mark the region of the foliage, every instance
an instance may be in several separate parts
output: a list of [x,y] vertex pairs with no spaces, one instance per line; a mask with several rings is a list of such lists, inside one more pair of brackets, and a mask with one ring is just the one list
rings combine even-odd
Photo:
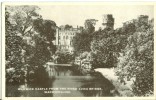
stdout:
[[81,32],[83,33],[79,33],[75,35],[73,39],[73,43],[74,51],[77,53],[85,52],[86,51],[90,51],[90,44],[92,40],[92,35],[85,32]]
[[116,62],[117,52],[116,54],[118,47],[117,39],[114,35],[114,31],[112,30],[110,31],[104,30],[102,31],[98,31],[94,33],[93,37],[93,41],[91,43],[91,49],[93,58],[93,62],[92,63],[95,68],[99,68],[100,67],[104,68],[105,66],[105,68],[114,67],[117,61]]
[[56,59],[57,63],[62,64],[66,64],[71,63],[74,59],[74,55],[68,52],[58,52],[60,51],[56,52],[56,54],[55,54],[57,58]]
[[[5,34],[6,38],[6,65],[6,78],[7,82],[15,82],[19,83],[24,82],[20,80],[25,80],[26,76],[27,77],[27,81],[29,81],[29,74],[46,63],[50,58],[51,60],[51,56],[55,51],[55,47],[52,42],[55,38],[54,36],[56,24],[53,21],[49,20],[43,20],[39,14],[36,11],[40,9],[36,6],[6,6],[6,15],[5,13],[6,18],[5,22],[6,28],[5,26],[6,32]],[[13,69],[16,71],[9,71],[7,70]]]
[[91,51],[93,61],[92,63],[93,67],[97,68],[102,67],[117,67],[116,69],[116,73],[119,77],[120,82],[127,81],[134,81],[133,85],[132,86],[133,92],[138,96],[144,96],[153,92],[153,57],[154,41],[153,36],[154,38],[153,26],[153,22],[154,20],[152,19],[149,24],[137,21],[130,23],[126,24],[122,27],[115,30],[106,30],[108,29],[101,30],[94,32],[93,37],[93,39],[91,43]]
[[69,30],[70,28],[74,28],[70,25],[66,24],[65,26],[65,30]]
[[14,25],[14,27],[18,33],[16,34],[21,34],[19,35],[23,36],[27,34],[29,34],[29,33],[31,30],[33,26],[32,27],[33,21],[33,19],[38,18],[40,17],[37,12],[39,9],[37,6],[6,6],[7,12],[10,13],[9,19],[12,25]]
[[[23,9],[23,11],[21,12],[17,10],[18,11],[14,12],[12,11],[16,8],[12,7],[6,7],[5,14],[6,18],[5,22],[6,28],[5,26],[6,46],[5,44],[6,52],[6,78],[7,82],[15,82],[20,83],[24,81],[20,81],[25,77],[24,72],[25,74],[24,68],[25,70],[25,66],[24,65],[26,64],[24,60],[24,51],[25,53],[24,46],[26,45],[24,41],[23,40],[23,36],[29,32],[25,29],[28,28],[30,24],[31,19],[27,16],[24,16],[24,14],[27,10],[28,9]],[[10,73],[11,72],[7,70],[12,70],[10,69],[14,69],[14,71]],[[27,22],[28,24],[28,25],[26,24]]]
[[80,54],[78,57],[77,56],[75,60],[77,61],[76,65],[79,65],[78,69],[80,70],[82,74],[87,74],[93,72],[93,67],[91,63],[92,61],[92,57],[91,52],[82,52],[84,53],[80,53]]
[[91,49],[93,58],[93,62],[92,62],[94,67],[96,68],[100,67],[104,68],[103,67],[111,68],[109,67],[116,67],[117,65],[117,59],[119,55],[126,46],[127,46],[128,40],[129,35],[131,35],[138,30],[135,29],[140,25],[136,25],[139,23],[133,22],[126,24],[122,27],[115,30],[111,30],[107,28],[106,28],[103,30],[99,30],[93,33],[93,39],[91,43]]
[[43,42],[41,43],[43,46],[47,46],[44,48],[47,48],[50,52],[51,55],[54,54],[55,50],[56,52],[56,48],[52,42],[54,40],[55,40],[56,25],[56,23],[54,21],[50,20],[44,20],[40,18],[39,18],[35,20],[34,21],[33,26],[34,24],[34,30],[38,32],[39,33],[38,37],[40,38],[38,39],[36,39],[36,43],[39,44],[37,43],[41,44],[38,42]]
[[38,66],[43,65],[48,61],[49,61],[50,58],[51,60],[51,51],[49,50],[48,49],[49,44],[47,43],[45,42],[47,41],[42,40],[44,39],[39,36],[36,36],[35,41],[35,47],[33,51],[34,52],[31,51],[30,53],[33,53],[33,55],[30,59],[29,61],[29,65],[34,66]]
[[116,74],[118,75],[120,80],[125,80],[125,81],[129,80],[134,81],[133,88],[132,86],[134,94],[140,96],[145,96],[145,95],[150,92],[153,91],[153,63],[154,56],[153,58],[154,50],[154,36],[153,27],[149,24],[147,30],[147,25],[145,24],[144,26],[144,24],[138,27],[137,26],[136,32],[134,32],[131,36],[130,34],[127,40],[128,40],[127,46],[125,48],[121,54],[120,52],[120,57],[118,58],[118,62]]
[[83,52],[88,51],[88,52],[91,51],[90,46],[90,44],[92,40],[92,35],[95,30],[94,24],[95,25],[97,20],[93,19],[88,19],[86,20],[85,21],[85,29],[82,30],[81,33],[77,33],[73,38],[73,45],[75,54],[78,55]]

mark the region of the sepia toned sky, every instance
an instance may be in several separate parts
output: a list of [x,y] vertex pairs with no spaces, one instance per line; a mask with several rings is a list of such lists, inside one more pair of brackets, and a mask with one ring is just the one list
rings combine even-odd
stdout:
[[136,18],[140,15],[148,15],[150,19],[154,17],[154,6],[136,5],[117,5],[119,6],[111,5],[60,5],[48,5],[44,6],[39,6],[41,9],[39,13],[41,14],[44,19],[48,19],[52,20],[56,22],[57,26],[68,24],[73,26],[76,27],[77,25],[80,26],[84,26],[84,21],[87,19],[95,19],[99,20],[97,24],[96,23],[96,28],[100,27],[102,22],[102,15],[105,14],[113,14],[113,16],[115,19],[115,23],[114,27],[116,28],[121,27],[123,22]]

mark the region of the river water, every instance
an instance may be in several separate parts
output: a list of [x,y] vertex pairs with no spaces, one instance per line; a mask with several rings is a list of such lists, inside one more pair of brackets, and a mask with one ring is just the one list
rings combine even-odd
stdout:
[[44,79],[45,78],[43,77],[37,76],[42,79],[40,82],[33,84],[22,84],[18,85],[16,84],[12,84],[6,85],[6,96],[9,97],[89,97],[103,97],[114,96],[114,94],[110,91],[114,89],[114,87],[110,81],[103,77],[100,73],[96,73],[96,72],[90,75],[82,75],[77,72],[72,68],[74,67],[56,66],[48,66],[46,69],[46,73],[48,74],[48,78]]

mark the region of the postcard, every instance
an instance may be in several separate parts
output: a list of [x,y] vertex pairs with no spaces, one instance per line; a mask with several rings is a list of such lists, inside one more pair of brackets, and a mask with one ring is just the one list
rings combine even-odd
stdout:
[[154,93],[154,36],[154,20],[155,4],[151,2],[144,3],[142,2],[119,3],[103,2],[31,2],[16,3],[10,2],[4,2],[2,5],[2,81],[3,79],[2,88],[2,99],[6,100],[49,99],[80,99],[79,97],[83,97],[82,99],[97,99],[102,100],[103,98],[107,100],[118,99],[147,100],[152,100],[156,99]]

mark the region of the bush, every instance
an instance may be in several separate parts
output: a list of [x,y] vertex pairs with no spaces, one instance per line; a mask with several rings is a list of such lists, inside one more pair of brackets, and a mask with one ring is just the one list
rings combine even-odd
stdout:
[[61,64],[65,64],[70,63],[74,60],[74,55],[68,52],[58,52],[60,51],[56,52],[55,56],[56,54],[56,62]]

